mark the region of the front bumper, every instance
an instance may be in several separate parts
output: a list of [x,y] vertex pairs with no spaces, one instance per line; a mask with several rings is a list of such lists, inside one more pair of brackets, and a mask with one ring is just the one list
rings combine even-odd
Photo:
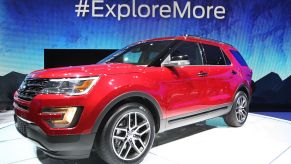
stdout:
[[[18,97],[17,91],[14,96],[14,108],[16,115],[27,120],[32,122],[36,125],[40,127],[46,135],[51,136],[77,135],[89,134],[92,133],[92,129],[99,114],[101,108],[99,108],[100,104],[94,100],[95,96],[93,95],[72,96],[68,96],[59,94],[40,94],[34,97],[31,101],[27,101],[22,99]],[[54,115],[48,114],[42,112],[43,109],[56,108],[61,108],[63,107],[78,107],[82,108],[82,112],[77,120],[76,124],[74,127],[66,128],[53,128],[48,124],[47,120],[53,119]]]
[[49,136],[45,134],[41,128],[33,123],[22,118],[16,115],[14,117],[16,125],[17,130],[24,136],[26,137],[35,143],[43,152],[52,157],[63,159],[77,159],[88,158],[90,155],[91,150],[93,145],[95,136],[96,134],[95,133],[89,134],[71,135],[55,136]]

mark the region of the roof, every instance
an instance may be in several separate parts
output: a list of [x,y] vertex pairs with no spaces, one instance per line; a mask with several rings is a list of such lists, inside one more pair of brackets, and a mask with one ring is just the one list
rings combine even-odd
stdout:
[[231,47],[235,47],[233,45],[217,40],[201,37],[193,35],[191,35],[185,34],[187,35],[177,36],[165,37],[159,38],[155,38],[147,40],[144,41],[153,41],[170,40],[192,40],[202,42],[215,44],[219,44],[226,45]]

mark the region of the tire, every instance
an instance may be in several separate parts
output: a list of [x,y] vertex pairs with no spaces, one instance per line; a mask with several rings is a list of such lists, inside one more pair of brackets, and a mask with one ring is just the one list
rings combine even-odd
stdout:
[[[142,162],[144,158],[150,149],[152,147],[155,135],[155,126],[153,118],[151,114],[146,107],[138,103],[126,103],[126,104],[119,106],[108,120],[105,125],[102,131],[101,130],[101,135],[97,144],[97,152],[102,159],[106,162],[110,164],[133,164]],[[127,123],[130,122],[130,124]]]
[[249,110],[249,99],[247,95],[242,91],[238,91],[236,95],[233,103],[231,111],[226,115],[224,116],[224,120],[227,125],[233,127],[240,127],[246,122]]

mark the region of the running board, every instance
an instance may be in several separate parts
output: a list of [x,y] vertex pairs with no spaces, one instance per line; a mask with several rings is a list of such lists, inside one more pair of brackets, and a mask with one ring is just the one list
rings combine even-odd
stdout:
[[167,130],[176,128],[192,124],[209,119],[221,116],[227,114],[229,111],[230,113],[231,107],[233,105],[226,105],[228,106],[224,106],[213,109],[208,110],[200,112],[197,112],[190,114],[182,116],[175,117],[173,118],[169,118],[167,122],[166,128]]

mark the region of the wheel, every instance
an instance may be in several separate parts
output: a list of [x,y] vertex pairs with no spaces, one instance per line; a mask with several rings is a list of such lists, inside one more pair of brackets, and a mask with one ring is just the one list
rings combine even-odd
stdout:
[[248,97],[244,92],[240,91],[236,94],[231,111],[226,115],[224,116],[224,120],[228,126],[237,127],[238,127],[242,126],[245,122],[247,118],[249,110],[249,101]]
[[154,140],[155,132],[155,127],[153,118],[151,114],[146,107],[138,103],[128,103],[121,106],[116,109],[114,114],[110,117],[102,131],[101,136],[97,145],[97,152],[101,158],[105,161],[110,164],[116,164],[139,163],[142,161],[152,146]]

